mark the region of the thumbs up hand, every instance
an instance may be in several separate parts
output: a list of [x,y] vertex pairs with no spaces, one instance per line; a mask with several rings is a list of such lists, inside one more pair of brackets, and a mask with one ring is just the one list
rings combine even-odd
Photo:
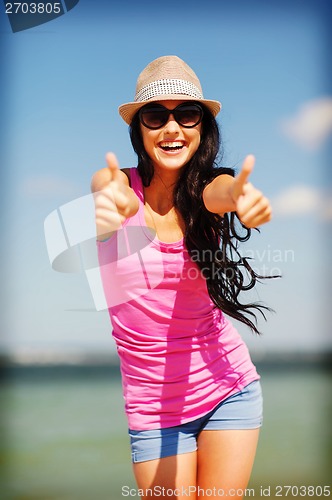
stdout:
[[136,195],[129,185],[129,181],[127,176],[119,167],[116,156],[112,153],[108,153],[106,156],[107,167],[96,172],[92,178],[91,189],[94,195],[95,209],[95,215],[97,231],[97,240],[104,240],[110,237],[113,232],[120,228],[124,221],[136,213],[139,206],[139,202]]
[[255,157],[252,155],[248,155],[244,160],[241,171],[235,178],[230,190],[230,194],[235,204],[235,209],[239,218],[244,225],[249,228],[255,228],[271,220],[272,212],[269,200],[264,196],[262,192],[255,188],[248,180],[249,177],[253,170],[255,162]]
[[254,228],[267,222],[271,219],[272,213],[270,203],[266,197],[247,180],[252,172],[254,167],[255,159],[254,155],[248,155],[244,160],[241,171],[235,178],[229,175],[225,174],[220,175],[205,187],[203,193],[203,201],[207,210],[223,216],[227,212],[231,212],[236,211],[239,218],[244,225],[249,228]]

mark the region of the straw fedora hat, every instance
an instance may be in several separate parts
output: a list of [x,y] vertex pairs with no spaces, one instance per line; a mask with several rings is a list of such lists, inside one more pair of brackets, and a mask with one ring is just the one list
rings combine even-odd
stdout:
[[221,109],[221,103],[217,101],[204,99],[202,89],[198,77],[190,67],[182,60],[178,57],[173,55],[171,56],[164,56],[156,59],[147,65],[138,77],[134,102],[125,103],[119,107],[119,113],[126,123],[130,124],[136,112],[142,107],[149,102],[164,100],[183,100],[198,101],[205,105],[215,117]]

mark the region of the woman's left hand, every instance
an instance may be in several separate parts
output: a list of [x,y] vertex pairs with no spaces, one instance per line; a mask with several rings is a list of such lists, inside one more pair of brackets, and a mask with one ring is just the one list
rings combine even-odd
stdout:
[[248,228],[254,228],[270,221],[272,216],[272,211],[269,200],[264,196],[262,192],[255,188],[248,180],[249,177],[253,170],[255,162],[255,157],[252,155],[248,155],[244,160],[241,171],[234,179],[234,181],[230,187],[230,194],[235,204],[235,210],[241,222]]

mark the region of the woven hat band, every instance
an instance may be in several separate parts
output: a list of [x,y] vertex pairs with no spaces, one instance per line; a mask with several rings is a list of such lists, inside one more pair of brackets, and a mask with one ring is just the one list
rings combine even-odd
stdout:
[[178,79],[161,79],[152,82],[141,88],[139,92],[135,95],[135,102],[144,102],[158,96],[174,95],[175,94],[186,95],[191,97],[194,99],[203,99],[203,96],[199,88],[192,83],[186,80]]

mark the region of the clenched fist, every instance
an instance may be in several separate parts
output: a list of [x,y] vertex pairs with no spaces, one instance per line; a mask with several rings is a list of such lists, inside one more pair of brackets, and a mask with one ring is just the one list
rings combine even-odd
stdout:
[[218,176],[209,184],[205,188],[203,194],[203,199],[205,206],[209,211],[223,216],[227,212],[231,212],[236,211],[239,218],[244,225],[249,228],[254,228],[270,221],[272,214],[272,210],[268,199],[252,184],[247,181],[254,167],[255,159],[254,155],[248,155],[244,161],[240,173],[235,177],[225,174]]
[[113,232],[120,228],[123,222],[137,212],[139,205],[139,201],[136,195],[129,185],[129,181],[127,176],[119,167],[116,156],[112,153],[106,154],[107,167],[96,172],[92,178],[91,189],[94,194],[95,210],[95,216],[97,231],[97,239],[100,241],[105,240],[110,237]]
[[271,206],[268,199],[264,196],[262,192],[253,186],[248,180],[254,166],[255,158],[253,155],[248,155],[244,161],[240,173],[235,177],[233,185],[231,187],[230,193],[235,205],[235,209],[239,218],[244,225],[249,228],[254,228],[270,221],[272,214]]

